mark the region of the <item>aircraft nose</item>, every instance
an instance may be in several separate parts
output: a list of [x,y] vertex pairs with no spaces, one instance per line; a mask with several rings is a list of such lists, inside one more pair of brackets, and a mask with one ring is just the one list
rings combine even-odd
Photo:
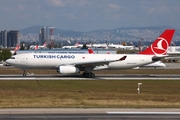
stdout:
[[162,63],[160,63],[162,67],[166,67],[166,65],[165,64],[161,62]]
[[166,67],[166,64],[163,63],[163,67]]
[[11,64],[11,59],[7,59],[5,62],[5,63],[10,64]]

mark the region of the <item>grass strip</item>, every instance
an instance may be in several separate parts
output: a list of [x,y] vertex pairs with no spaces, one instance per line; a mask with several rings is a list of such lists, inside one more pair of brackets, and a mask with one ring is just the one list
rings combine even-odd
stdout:
[[[32,81],[10,80],[6,81],[1,80],[0,83],[0,108],[22,108],[26,107],[31,108],[81,108],[125,108],[179,108],[180,106],[180,89],[179,91],[180,81],[178,80],[118,80],[108,80],[104,81],[98,80],[91,80],[93,81],[87,80],[70,80],[66,81],[50,80]],[[137,94],[137,85],[139,82],[143,83],[141,86],[141,94]]]

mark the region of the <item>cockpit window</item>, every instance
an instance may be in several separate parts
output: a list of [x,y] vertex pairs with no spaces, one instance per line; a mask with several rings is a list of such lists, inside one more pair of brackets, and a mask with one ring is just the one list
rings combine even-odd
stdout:
[[15,57],[11,57],[11,59],[15,59]]

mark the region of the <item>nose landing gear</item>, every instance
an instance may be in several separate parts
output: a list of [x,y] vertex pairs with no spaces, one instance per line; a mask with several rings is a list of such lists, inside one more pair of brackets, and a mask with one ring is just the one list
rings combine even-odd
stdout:
[[27,71],[23,70],[23,76],[26,76],[26,72]]

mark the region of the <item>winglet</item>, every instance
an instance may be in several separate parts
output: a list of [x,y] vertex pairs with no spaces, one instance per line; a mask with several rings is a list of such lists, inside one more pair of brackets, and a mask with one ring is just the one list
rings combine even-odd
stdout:
[[140,52],[139,54],[143,54],[154,55],[166,55],[168,48],[172,40],[173,34],[174,36],[175,29],[166,29],[151,45],[146,49],[145,50]]
[[123,57],[118,60],[118,61],[122,61],[126,59],[127,57],[128,56],[123,56]]

